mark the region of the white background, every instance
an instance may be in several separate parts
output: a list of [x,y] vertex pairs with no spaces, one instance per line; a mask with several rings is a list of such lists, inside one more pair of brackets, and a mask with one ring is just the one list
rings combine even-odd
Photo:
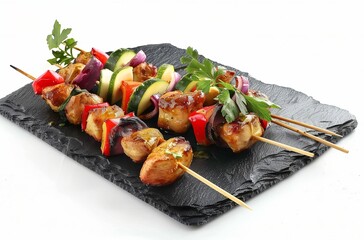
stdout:
[[362,218],[364,213],[363,159],[360,151],[363,119],[362,100],[362,83],[364,75],[364,10],[359,0],[265,1],[146,1],[40,1],[1,0],[0,5],[1,29],[0,33],[1,75],[0,97],[6,96],[30,81],[10,68],[10,63],[38,76],[50,67],[46,61],[51,56],[46,43],[46,36],[51,32],[54,20],[58,19],[63,27],[71,27],[73,36],[85,50],[95,46],[106,51],[152,43],[168,42],[183,48],[191,45],[199,50],[201,54],[225,64],[248,72],[262,81],[295,88],[322,102],[346,109],[358,117],[359,127],[339,144],[351,150],[348,155],[332,149],[297,173],[248,202],[254,210],[250,211],[237,207],[204,226],[196,228],[185,226],[105,180],[4,118],[0,117],[1,146],[0,171],[0,239],[76,239],[206,239],[303,239],[364,239]]

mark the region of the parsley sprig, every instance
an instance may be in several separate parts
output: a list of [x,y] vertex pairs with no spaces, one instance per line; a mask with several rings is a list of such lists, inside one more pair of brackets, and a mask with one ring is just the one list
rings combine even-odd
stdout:
[[75,59],[74,55],[73,54],[73,48],[76,46],[77,42],[72,38],[67,38],[70,33],[72,29],[71,28],[61,29],[61,24],[56,20],[55,20],[53,28],[52,33],[47,36],[47,42],[49,50],[52,50],[53,58],[47,60],[50,64],[55,65],[53,64],[58,64],[62,66],[65,66]]
[[182,64],[187,64],[186,71],[194,80],[198,80],[197,89],[202,91],[205,93],[209,93],[210,87],[216,85],[217,77],[225,73],[225,69],[219,67],[215,67],[211,60],[205,58],[201,63],[198,58],[199,55],[197,51],[191,47],[188,47],[186,51],[186,55],[182,56],[180,60]]
[[[240,114],[245,115],[250,112],[254,112],[259,118],[269,121],[271,121],[271,116],[269,108],[280,108],[280,106],[272,102],[265,98],[249,96],[244,94],[234,86],[228,83],[220,82],[219,84],[223,86],[223,89],[217,97],[220,104],[223,104],[222,113],[226,120],[229,123],[235,120]],[[234,102],[230,96],[230,92],[231,93],[235,94],[235,100]]]
[[[230,123],[236,120],[241,115],[246,115],[250,112],[253,112],[260,118],[271,122],[271,116],[269,108],[280,108],[280,107],[267,99],[258,97],[249,96],[244,94],[234,86],[229,83],[226,83],[222,81],[218,81],[218,76],[225,74],[226,69],[222,67],[215,67],[211,60],[205,58],[201,63],[198,59],[199,55],[197,51],[190,47],[188,47],[186,51],[186,55],[180,58],[181,64],[187,64],[186,71],[190,78],[198,81],[196,86],[197,90],[201,90],[205,93],[209,92],[211,86],[215,86],[219,88],[220,92],[217,99],[222,106],[221,112],[226,121]],[[235,99],[231,98],[235,95]]]

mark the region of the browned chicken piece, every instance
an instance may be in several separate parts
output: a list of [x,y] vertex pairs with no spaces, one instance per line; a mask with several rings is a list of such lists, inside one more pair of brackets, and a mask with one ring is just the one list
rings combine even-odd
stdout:
[[257,90],[255,90],[249,89],[248,94],[248,96],[261,98],[269,100],[268,96],[265,94]]
[[143,165],[140,174],[140,178],[143,183],[150,185],[158,186],[167,185],[172,183],[178,179],[184,173],[183,169],[179,167],[178,162],[179,162],[188,168],[190,166],[193,158],[193,154],[191,146],[189,142],[182,137],[174,137],[164,142],[154,149],[149,155]]
[[101,103],[103,102],[103,99],[97,95],[87,92],[83,92],[71,97],[65,108],[65,113],[68,121],[73,124],[77,125],[81,123],[83,110],[84,110],[85,105],[89,105]]
[[116,118],[120,118],[124,116],[124,113],[122,109],[116,105],[112,105],[114,106],[109,106],[90,110],[87,118],[87,122],[85,132],[91,136],[97,141],[101,141],[102,135],[102,126],[104,122],[108,119]]
[[156,148],[159,144],[165,141],[163,136],[159,130],[155,128],[147,128],[142,130],[135,132],[128,136],[123,138],[121,141],[122,146],[125,154],[133,160],[134,162],[139,163],[144,162],[145,160],[155,147]]
[[61,83],[56,85],[45,87],[42,91],[42,97],[51,108],[53,111],[58,112],[60,107],[65,101],[71,93],[75,86],[69,84]]
[[203,92],[199,91],[184,93],[180,91],[171,91],[173,92],[168,92],[161,96],[159,103],[159,108],[158,127],[169,130],[171,130],[177,133],[183,133],[187,131],[190,126],[190,122],[188,119],[190,113],[199,109],[203,107],[205,96]]
[[230,83],[235,75],[235,72],[233,71],[225,70],[227,71],[223,74],[218,76],[217,79],[218,80],[222,81],[226,83]]
[[216,128],[217,135],[231,148],[233,152],[240,152],[245,150],[252,146],[257,141],[253,136],[263,136],[264,130],[259,119],[256,115],[250,114],[242,117],[235,121],[231,123],[225,123],[218,126]]
[[144,82],[144,81],[154,77],[157,75],[157,68],[151,64],[144,62],[133,68],[133,81],[138,82]]
[[80,52],[76,59],[75,58],[75,63],[81,63],[85,65],[86,65],[93,56],[91,53],[92,52]]
[[64,68],[60,69],[58,73],[62,76],[66,83],[67,83],[71,84],[77,75],[82,71],[85,66],[84,64],[80,63],[72,63],[70,64]]

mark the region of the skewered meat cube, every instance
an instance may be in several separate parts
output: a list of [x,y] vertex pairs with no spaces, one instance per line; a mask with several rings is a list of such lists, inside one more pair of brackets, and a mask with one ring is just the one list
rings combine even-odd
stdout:
[[85,130],[86,133],[93,137],[96,141],[101,141],[102,135],[102,125],[106,119],[119,118],[124,116],[124,112],[121,108],[116,105],[112,105],[114,106],[109,106],[100,108],[96,108],[89,111],[89,114],[87,118],[87,122]]
[[103,99],[97,95],[87,92],[83,92],[81,93],[71,97],[68,103],[65,108],[65,111],[67,119],[70,123],[77,125],[81,123],[82,119],[82,115],[85,105],[89,105],[101,103],[103,102]]
[[205,96],[203,92],[199,91],[184,93],[180,91],[171,91],[173,92],[168,92],[161,96],[159,103],[159,109],[158,126],[164,129],[171,130],[177,133],[183,133],[187,131],[190,126],[190,123],[188,119],[190,113],[199,109],[203,107]]
[[78,74],[82,71],[85,66],[85,64],[81,63],[72,63],[67,66],[61,69],[60,69],[58,73],[62,76],[66,83],[71,84]]
[[157,68],[151,64],[145,62],[143,63],[142,63],[133,68],[133,81],[136,82],[144,82],[144,81],[154,77],[157,75]]
[[161,143],[165,141],[163,136],[158,129],[154,128],[147,128],[133,133],[129,136],[123,138],[121,142],[125,154],[133,160],[134,162],[139,163],[143,162],[152,151],[155,148]]
[[79,54],[75,60],[75,63],[81,63],[85,65],[86,65],[93,56],[91,52],[83,52],[79,53]]
[[231,123],[227,123],[221,124],[216,127],[217,135],[231,148],[233,152],[240,152],[245,150],[252,146],[252,145],[258,141],[253,136],[263,136],[264,130],[259,119],[256,115],[250,114],[242,117],[235,121]]
[[217,79],[218,81],[216,82],[221,81],[226,83],[230,83],[235,75],[235,73],[236,72],[232,71],[227,70],[224,74],[218,76]]
[[164,142],[154,149],[149,155],[143,165],[140,174],[140,178],[142,182],[146,184],[158,186],[170,184],[183,175],[184,170],[179,167],[178,162],[182,163],[184,166],[189,167],[191,164],[193,156],[192,148],[189,142],[182,137],[174,137]]
[[58,112],[60,107],[65,101],[68,98],[75,86],[69,84],[61,83],[56,85],[45,87],[42,91],[42,97],[51,108],[53,111]]

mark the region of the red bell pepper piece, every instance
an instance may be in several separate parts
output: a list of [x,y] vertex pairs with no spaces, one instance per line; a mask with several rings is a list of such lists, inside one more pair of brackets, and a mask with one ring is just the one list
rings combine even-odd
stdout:
[[94,57],[95,57],[104,65],[105,65],[109,57],[109,55],[108,55],[104,52],[95,48],[92,48],[91,53]]
[[111,131],[119,122],[119,118],[117,119],[107,119],[103,124],[102,129],[102,133],[101,150],[102,154],[106,156],[110,156],[111,149],[111,145],[109,140],[109,136]]
[[42,90],[46,87],[56,85],[64,82],[64,80],[62,76],[61,76],[57,73],[51,70],[47,70],[46,72],[33,81],[32,86],[35,94],[39,95],[42,94]]
[[[102,130],[101,150],[102,154],[106,156],[110,156],[112,151],[110,141],[110,134],[112,129],[117,126],[120,120],[120,118],[115,118],[113,119],[108,119],[103,123]],[[123,118],[133,117],[135,116],[134,112],[132,112],[122,117]]]
[[261,119],[260,120],[261,126],[262,126],[265,131],[269,125],[269,122],[267,120]]
[[127,110],[128,104],[130,100],[130,98],[133,93],[138,86],[142,84],[141,82],[126,81],[122,81],[121,87],[122,95],[122,100],[121,107],[124,112],[128,111]]
[[84,108],[84,110],[82,114],[82,117],[81,128],[83,132],[86,128],[87,120],[87,119],[89,115],[89,111],[96,108],[100,108],[109,106],[109,103],[107,102],[103,102],[105,103],[101,103],[92,105],[86,105]]
[[214,110],[215,106],[216,105],[214,105],[205,107],[193,112],[189,115],[189,121],[191,122],[196,140],[199,145],[210,145],[211,143],[206,134],[206,126]]

